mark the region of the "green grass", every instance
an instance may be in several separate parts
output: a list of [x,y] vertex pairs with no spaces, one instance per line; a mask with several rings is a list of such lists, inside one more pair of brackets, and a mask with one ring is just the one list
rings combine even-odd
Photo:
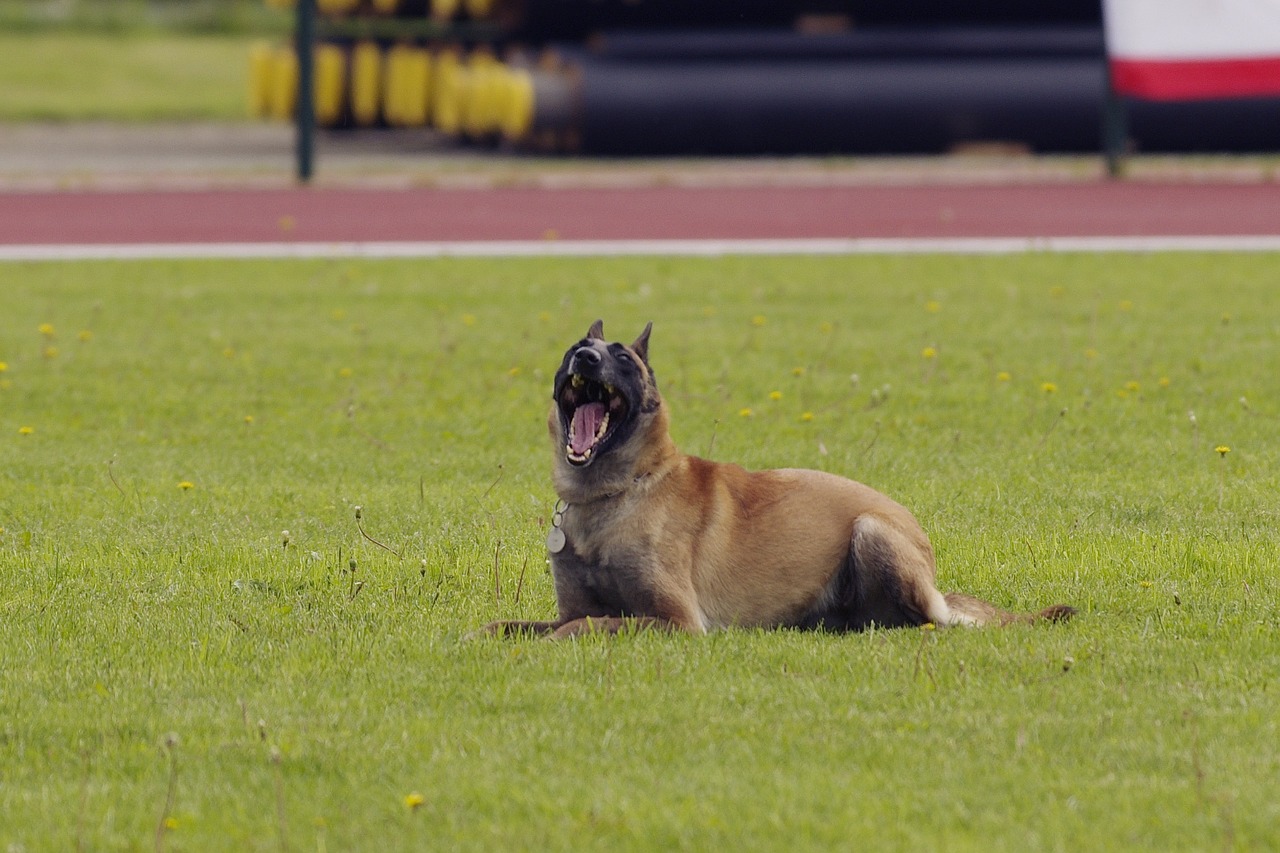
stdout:
[[[0,265],[0,672],[0,845],[9,850],[835,849],[1274,849],[1280,845],[1280,618],[1277,614],[1279,296],[1275,255],[1087,256],[71,263]],[[840,635],[730,631],[704,638],[646,635],[564,642],[459,640],[488,619],[547,617],[555,607],[541,547],[552,503],[544,412],[559,354],[600,315],[609,334],[628,340],[653,318],[652,357],[684,449],[754,466],[801,465],[850,474],[913,507],[938,547],[941,584],[1022,609],[1063,601],[1083,610],[1069,625]]]
[[248,59],[253,36],[138,32],[125,34],[51,31],[0,31],[0,121],[59,121],[248,120]]
[[242,34],[271,32],[282,35],[288,32],[293,18],[292,11],[269,7],[265,0],[0,0],[0,30],[33,32],[192,33]]

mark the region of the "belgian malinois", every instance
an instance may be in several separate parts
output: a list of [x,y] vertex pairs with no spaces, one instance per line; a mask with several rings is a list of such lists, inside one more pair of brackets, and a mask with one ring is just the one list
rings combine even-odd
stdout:
[[483,630],[492,634],[526,632],[563,637],[591,631],[615,632],[633,627],[660,627],[698,633],[731,626],[817,628],[840,631],[934,623],[937,627],[1066,619],[1076,611],[1062,604],[1031,614],[1015,615],[968,594],[942,593],[936,588],[934,554],[927,536],[907,508],[865,485],[825,472],[795,469],[752,471],[680,453],[668,435],[669,416],[649,365],[650,323],[630,346],[605,341],[601,320],[567,351],[555,376],[548,425],[555,453],[553,480],[559,500],[547,542],[559,611],[555,621],[496,621]]

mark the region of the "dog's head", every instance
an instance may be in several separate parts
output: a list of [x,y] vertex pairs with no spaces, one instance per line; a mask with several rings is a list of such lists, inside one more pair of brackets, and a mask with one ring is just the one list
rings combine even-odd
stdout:
[[[553,382],[553,403],[548,424],[557,451],[557,475],[600,483],[629,475],[646,448],[663,406],[647,359],[651,322],[630,346],[604,340],[601,320],[593,324],[585,337],[568,348]],[[665,425],[661,425],[658,437],[665,436]]]

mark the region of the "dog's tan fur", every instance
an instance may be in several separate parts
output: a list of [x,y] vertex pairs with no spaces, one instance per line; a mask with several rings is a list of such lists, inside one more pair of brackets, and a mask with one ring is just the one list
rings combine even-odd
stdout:
[[[909,510],[868,486],[829,473],[796,469],[753,471],[680,453],[668,434],[669,417],[648,364],[649,326],[630,347],[605,343],[600,321],[567,353],[559,373],[548,425],[555,450],[554,486],[563,504],[564,547],[551,555],[559,612],[557,620],[538,622],[495,622],[485,628],[488,633],[528,632],[566,636],[595,630],[616,631],[629,627],[662,627],[698,633],[725,627],[805,627],[851,630],[932,623],[940,627],[1068,618],[1075,610],[1059,604],[1034,614],[1014,615],[972,596],[937,591],[933,547]],[[575,371],[599,375],[619,388],[629,404],[620,436],[583,465],[570,462],[567,427],[559,397]]]

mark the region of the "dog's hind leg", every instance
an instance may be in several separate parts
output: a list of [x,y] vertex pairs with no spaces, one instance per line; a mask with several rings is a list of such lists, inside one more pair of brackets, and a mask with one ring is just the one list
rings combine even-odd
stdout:
[[872,623],[886,627],[932,623],[939,627],[995,625],[1066,620],[1076,613],[1075,609],[1065,605],[1056,605],[1030,614],[1014,614],[971,595],[953,592],[943,595],[936,587],[932,550],[922,533],[909,534],[887,520],[865,514],[856,521],[852,547],[856,608],[850,627],[863,627]]
[[905,532],[889,520],[865,514],[856,521],[851,550],[854,590],[850,627],[861,628],[874,624],[883,627],[891,627],[932,623],[940,627],[963,625],[973,626],[1006,620],[1009,614],[970,596],[943,596],[935,584],[935,569],[932,549],[921,531]]

